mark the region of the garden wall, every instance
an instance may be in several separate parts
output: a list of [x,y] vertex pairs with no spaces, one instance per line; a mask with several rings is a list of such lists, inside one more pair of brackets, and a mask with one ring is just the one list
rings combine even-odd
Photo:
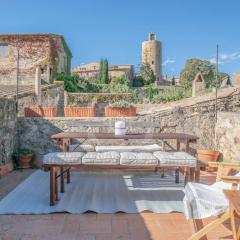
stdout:
[[0,165],[2,165],[11,162],[11,157],[16,145],[17,134],[17,130],[16,126],[17,120],[15,104],[14,100],[10,99],[8,99],[0,98]]
[[[181,132],[193,134],[199,137],[199,141],[192,147],[197,148],[206,148],[215,149],[215,100],[210,98],[209,100],[196,102],[196,101],[191,104],[186,104],[182,102],[182,106],[176,104],[158,111],[157,109],[147,112],[143,112],[135,117],[125,119],[128,131],[134,133],[147,133],[170,132]],[[32,149],[36,155],[36,159],[41,159],[43,154],[49,152],[57,150],[58,145],[51,140],[51,135],[62,131],[104,132],[113,132],[115,119],[107,118],[90,118],[92,119],[77,118],[19,118],[19,122],[21,138],[21,146]],[[239,92],[218,99],[218,111],[240,112],[240,95]],[[105,141],[101,144],[112,144],[112,141]],[[125,141],[120,144],[130,144]],[[148,142],[146,139],[142,142]]]
[[[58,114],[59,116],[63,116],[64,112],[64,88],[63,84],[50,84],[52,85],[42,86],[42,106],[58,106]],[[25,107],[36,106],[37,104],[37,97],[34,93],[30,92],[22,94],[19,95],[19,116],[23,116],[24,114],[24,109]]]
[[70,105],[76,105],[83,106],[90,105],[93,103],[91,102],[96,102],[97,110],[97,116],[100,117],[104,116],[104,107],[109,103],[115,102],[120,100],[124,100],[129,102],[133,102],[134,96],[132,93],[69,93],[65,92],[65,106]]

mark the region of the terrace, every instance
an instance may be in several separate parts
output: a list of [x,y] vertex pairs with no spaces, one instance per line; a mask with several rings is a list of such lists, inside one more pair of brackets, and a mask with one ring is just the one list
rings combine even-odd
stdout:
[[[173,176],[166,170],[165,177],[161,178],[161,171],[156,173],[151,169],[144,170],[140,169],[141,174],[145,174],[151,178],[133,178],[139,174],[139,168],[128,180],[124,181],[125,187],[130,192],[139,191],[142,195],[137,195],[134,207],[140,208],[146,206],[140,202],[146,200],[150,207],[146,210],[124,211],[119,210],[113,213],[103,211],[110,206],[98,205],[98,212],[88,208],[86,211],[66,208],[62,211],[62,205],[66,200],[74,203],[69,207],[75,207],[78,200],[73,189],[80,188],[80,197],[85,184],[89,182],[76,181],[79,173],[74,169],[71,183],[65,185],[65,194],[61,193],[61,186],[58,192],[60,199],[54,206],[49,207],[49,173],[42,170],[44,155],[51,152],[59,151],[59,142],[52,139],[53,135],[60,132],[74,132],[74,138],[78,139],[77,132],[85,132],[89,136],[105,133],[107,137],[114,132],[114,125],[117,120],[123,120],[123,118],[116,118],[98,117],[94,118],[38,117],[19,117],[14,114],[14,102],[10,99],[1,99],[0,103],[4,110],[4,114],[0,114],[2,118],[0,132],[0,136],[4,136],[0,141],[1,156],[3,160],[1,167],[9,164],[11,155],[16,141],[23,148],[31,149],[35,157],[35,164],[42,169],[17,170],[7,174],[0,179],[0,220],[0,239],[161,239],[188,239],[192,234],[192,222],[186,219],[183,211],[173,211],[181,204],[183,197],[171,206],[171,199],[175,201],[168,193],[176,190],[175,187],[183,189],[184,178],[180,173],[180,184],[175,184]],[[209,97],[201,101],[191,102],[182,101],[163,109],[153,109],[149,111],[149,105],[134,117],[124,118],[129,133],[133,133],[132,145],[138,144],[146,145],[150,144],[150,140],[159,140],[161,135],[164,140],[169,140],[169,144],[173,146],[173,139],[167,139],[167,133],[188,133],[198,137],[197,142],[191,142],[191,147],[182,143],[178,150],[187,151],[194,155],[194,149],[207,148],[217,149],[222,153],[224,161],[239,161],[239,138],[237,133],[240,128],[239,115],[239,92],[227,89],[227,93],[222,93],[218,101],[219,110],[217,122],[215,124],[214,107],[215,100]],[[233,239],[229,220],[207,234],[209,240],[214,239]],[[200,171],[200,182],[204,184],[211,184],[215,182],[216,172],[211,170]],[[98,178],[92,178],[93,187],[98,190],[92,199],[88,192],[84,192],[91,200],[88,206],[99,201],[95,197],[110,194],[105,187],[103,192],[96,187],[100,182],[93,180]],[[166,195],[170,206],[165,198],[161,204],[161,199],[151,198],[154,192],[148,192],[148,188],[159,191],[161,183],[165,184]],[[85,139],[87,144],[100,145],[113,145],[112,139]],[[216,216],[204,219],[204,225],[216,220]],[[161,205],[171,207],[170,211],[163,211],[158,209]],[[120,136],[114,145],[123,146]],[[131,174],[127,170],[120,169],[121,175]],[[115,195],[115,201],[121,198],[121,195]],[[104,172],[99,169],[101,175],[108,175]],[[166,177],[170,176],[170,187]],[[119,169],[112,174],[119,175]],[[149,211],[156,206],[158,210]],[[63,150],[64,145],[60,145],[60,150]],[[213,141],[215,133],[217,141]],[[156,174],[160,177],[155,181]],[[152,139],[147,139],[147,136],[152,136]],[[64,138],[70,137],[65,133]],[[85,170],[81,169],[80,176]],[[169,152],[169,145],[165,149]],[[193,181],[190,177],[186,181]],[[27,184],[32,187],[27,189]],[[0,173],[4,173],[2,167]],[[95,171],[89,173],[94,175]],[[141,137],[145,134],[145,138]]]
[[[192,235],[192,231],[191,224],[182,213],[169,213],[165,214],[146,212],[138,214],[127,214],[123,213],[109,214],[98,214],[89,212],[82,214],[72,214],[64,213],[41,215],[0,215],[0,239],[70,239],[93,240],[123,239],[130,240],[163,240],[167,239],[172,240],[185,240]],[[19,183],[32,174],[36,170],[25,170],[23,171],[15,171],[7,175],[0,180],[0,193],[1,199],[9,192],[15,188]],[[229,221],[220,226],[211,232],[208,236],[210,240],[225,239],[223,240],[232,239],[232,234]],[[205,181],[212,182],[215,176],[214,172],[201,171],[201,181]],[[205,224],[211,221],[212,218],[205,220]]]

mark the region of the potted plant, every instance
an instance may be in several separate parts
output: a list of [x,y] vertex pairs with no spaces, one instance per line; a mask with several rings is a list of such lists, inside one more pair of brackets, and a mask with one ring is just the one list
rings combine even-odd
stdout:
[[105,116],[108,117],[131,117],[136,115],[136,107],[133,106],[128,102],[124,100],[120,100],[122,101],[115,102],[105,107]]
[[208,162],[211,161],[218,161],[220,156],[220,152],[218,151],[206,149],[197,149],[197,159],[201,161],[206,166],[208,166]]
[[30,168],[30,164],[32,160],[33,155],[31,151],[32,150],[26,149],[20,149],[19,152],[18,161],[20,169],[21,168],[25,168],[23,169]]
[[64,116],[67,117],[96,117],[96,113],[97,109],[96,107],[96,103],[94,100],[90,105],[84,106],[79,106],[79,103],[73,103],[70,105],[64,108]]
[[58,108],[56,106],[48,107],[38,106],[34,107],[28,107],[24,108],[24,111],[25,117],[57,117],[58,113]]

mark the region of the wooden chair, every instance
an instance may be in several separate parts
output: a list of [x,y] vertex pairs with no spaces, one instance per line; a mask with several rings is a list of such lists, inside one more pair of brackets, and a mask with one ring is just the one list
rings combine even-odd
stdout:
[[[228,163],[222,162],[216,163],[218,162],[210,162],[209,165],[211,167],[218,168],[217,171],[216,182],[219,181],[232,184],[232,189],[237,189],[238,184],[240,184],[240,177],[233,176],[229,176],[233,169],[234,170],[240,171],[240,163],[238,162],[234,162]],[[226,213],[221,214],[218,218],[214,220],[210,223],[204,226],[203,221],[202,219],[197,219],[193,220],[193,225],[195,232],[188,240],[207,240],[207,233],[208,233],[230,218],[230,212],[229,208],[224,212]]]

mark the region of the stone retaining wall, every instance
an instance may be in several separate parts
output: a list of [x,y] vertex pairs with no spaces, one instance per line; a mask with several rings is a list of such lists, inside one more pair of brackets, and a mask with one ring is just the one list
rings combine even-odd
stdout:
[[240,141],[239,143],[240,135],[240,112],[235,113],[227,112],[221,112],[218,116],[218,121],[216,127],[216,135],[217,149],[222,152],[224,161],[240,161]]
[[16,144],[17,129],[16,126],[17,120],[15,104],[14,100],[8,99],[0,98],[0,165],[2,165],[11,162],[12,153],[14,152]]
[[[195,102],[194,104],[185,106],[174,106],[165,110],[149,112],[140,114],[138,116],[131,118],[125,118],[128,130],[128,132],[137,133],[181,132],[193,134],[199,137],[198,143],[193,145],[194,148],[200,148],[215,149],[215,100],[211,99],[207,101]],[[19,122],[21,138],[21,146],[31,148],[35,153],[37,159],[41,159],[44,153],[57,150],[57,143],[54,143],[50,138],[52,134],[64,131],[104,132],[113,132],[114,128],[114,123],[117,119],[106,118],[105,117],[88,119],[80,118],[45,118],[41,119],[37,118],[19,118]],[[240,112],[240,94],[236,93],[218,99],[218,112],[223,112],[227,111],[232,112]],[[112,141],[103,141],[102,144],[113,144]],[[120,142],[123,144],[128,144],[128,142]]]

